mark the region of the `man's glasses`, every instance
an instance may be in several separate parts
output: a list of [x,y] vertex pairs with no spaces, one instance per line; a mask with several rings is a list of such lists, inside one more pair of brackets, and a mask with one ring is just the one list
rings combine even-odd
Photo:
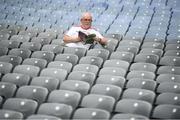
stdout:
[[92,22],[92,19],[81,19],[84,21]]

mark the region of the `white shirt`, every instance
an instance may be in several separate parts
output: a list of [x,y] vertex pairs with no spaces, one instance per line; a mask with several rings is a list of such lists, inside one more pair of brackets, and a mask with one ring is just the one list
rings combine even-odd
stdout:
[[[70,28],[69,31],[68,30],[65,34],[69,36],[78,36],[78,32],[81,31],[87,34],[94,34],[98,37],[102,39],[103,37],[100,33],[93,28],[90,28],[86,30],[87,29],[84,29],[80,26],[74,26]],[[89,49],[90,45],[91,44],[84,44],[81,42],[77,42],[75,43],[67,43],[66,46],[71,47],[78,47],[85,48]]]

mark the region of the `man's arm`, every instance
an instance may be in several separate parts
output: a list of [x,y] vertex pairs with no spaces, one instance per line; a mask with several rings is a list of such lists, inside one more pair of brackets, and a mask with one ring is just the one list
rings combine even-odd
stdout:
[[96,37],[95,40],[96,41],[103,45],[106,45],[107,43],[107,39],[105,38],[100,38]]
[[64,35],[63,40],[65,43],[73,43],[80,42],[82,40],[77,36],[72,36]]

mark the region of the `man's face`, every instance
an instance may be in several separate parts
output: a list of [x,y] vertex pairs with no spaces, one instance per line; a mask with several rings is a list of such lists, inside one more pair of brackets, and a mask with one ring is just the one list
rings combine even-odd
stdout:
[[81,18],[81,23],[83,27],[83,28],[87,29],[91,27],[92,19],[92,17],[90,16],[83,16],[85,17]]

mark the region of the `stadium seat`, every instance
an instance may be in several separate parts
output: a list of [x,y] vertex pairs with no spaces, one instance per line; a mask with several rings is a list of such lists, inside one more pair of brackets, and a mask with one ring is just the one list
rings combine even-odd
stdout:
[[174,74],[179,75],[180,73],[180,67],[172,66],[160,66],[157,71],[157,74]]
[[3,62],[7,62],[12,64],[14,68],[16,65],[20,65],[22,61],[22,58],[20,56],[10,55],[4,55],[0,57],[0,61]]
[[23,119],[23,114],[20,112],[19,112],[12,110],[1,109],[0,112],[0,119]]
[[165,56],[161,58],[159,64],[159,65],[172,66],[176,66],[176,67],[180,66],[180,57],[172,56]]
[[60,89],[63,90],[67,90],[79,92],[81,95],[82,96],[86,95],[86,93],[87,95],[90,89],[90,86],[87,82],[74,80],[65,80],[67,81],[63,81],[60,86]]
[[121,99],[123,100],[119,100],[117,103],[115,107],[115,112],[126,113],[136,114],[145,116],[149,117],[150,116],[151,108],[152,110],[152,105],[148,102],[140,100],[130,99]]
[[53,91],[49,94],[47,102],[56,103],[61,103],[69,105],[74,109],[77,109],[75,108],[79,105],[81,98],[81,94],[78,92],[67,90],[55,90]]
[[109,51],[105,49],[90,49],[89,51],[88,49],[86,56],[92,56],[101,57],[103,60],[104,62],[107,58],[108,60],[109,55]]
[[122,51],[123,52],[117,51],[113,52],[112,53],[110,56],[110,59],[115,59],[122,60],[126,61],[130,63],[133,61],[134,55],[134,54],[130,52],[126,52]]
[[159,77],[158,75],[156,79],[157,83],[168,82],[180,82],[180,75],[170,74],[160,74]]
[[70,73],[72,68],[72,64],[68,62],[62,61],[53,61],[49,63],[47,67],[50,68],[54,68],[63,69],[67,71],[69,73]]
[[137,78],[148,79],[154,79],[155,77],[155,73],[147,71],[141,71],[133,70],[135,71],[131,71],[127,74],[127,78],[128,80],[133,78]]
[[25,118],[30,115],[35,113],[35,112],[37,109],[38,105],[36,101],[30,99],[18,98],[10,98],[8,99],[7,99],[3,105],[3,109],[13,110],[19,112],[23,113],[24,118]]
[[60,83],[66,79],[67,75],[67,71],[62,69],[54,68],[46,68],[42,70],[40,74],[41,77],[52,77],[58,79]]
[[52,61],[53,61],[54,57],[54,53],[53,52],[45,51],[36,51],[32,53],[31,58],[38,58],[47,60],[48,63]]
[[111,120],[124,119],[134,119],[137,120],[135,119],[139,120],[137,119],[149,120],[149,118],[145,116],[136,114],[126,113],[118,113],[114,115],[113,116]]
[[73,54],[67,54],[63,53],[65,54],[60,54],[56,55],[54,61],[64,61],[72,63],[73,66],[77,64],[79,59],[77,55]]
[[37,112],[37,114],[46,115],[54,116],[60,118],[65,119],[69,119],[72,113],[72,107],[66,104],[60,103],[44,103],[42,104],[41,104]]
[[123,94],[122,98],[125,99],[135,99],[150,102],[148,103],[153,104],[154,100],[155,100],[155,96],[156,96],[155,92],[148,90],[146,90],[138,88],[130,88],[126,89],[123,93]]
[[116,67],[103,67],[99,72],[99,76],[104,75],[109,75],[120,76],[124,77],[126,74],[126,70],[122,68]]
[[91,56],[84,56],[86,57],[82,57],[79,61],[79,64],[86,64],[95,65],[99,67],[100,68],[101,67],[103,63],[103,59],[101,57]]
[[17,84],[15,85],[19,87],[21,86],[28,85],[30,81],[30,76],[28,75],[23,74],[19,73],[8,73],[3,76],[1,81],[6,82]]
[[93,94],[89,94],[83,97],[83,98],[80,106],[82,107],[89,108],[96,108],[104,110],[111,112],[112,112],[115,102],[115,99],[112,97],[104,95]]
[[0,45],[1,47],[5,47],[13,49],[14,48],[18,48],[20,44],[21,43],[17,41],[3,40],[1,42],[0,40]]
[[40,104],[44,102],[45,101],[48,94],[48,92],[47,88],[44,88],[44,87],[29,85],[31,86],[22,86],[19,88],[18,89],[16,93],[16,97],[19,98],[23,98],[30,99],[34,100]]
[[152,117],[158,119],[179,119],[180,118],[180,114],[179,111],[180,107],[178,105],[174,105],[165,104],[161,105],[156,106],[154,110],[153,111]]
[[80,71],[91,72],[95,74],[96,76],[97,74],[99,70],[99,69],[96,65],[86,64],[78,64],[73,67],[73,71]]
[[53,120],[51,119],[56,120],[62,120],[60,118],[55,116],[49,115],[35,114],[28,116],[27,120],[38,119],[44,119]]
[[67,54],[73,54],[77,55],[79,59],[84,56],[85,56],[85,55],[87,51],[85,48],[81,48],[69,47],[64,47],[64,53]]
[[52,91],[58,88],[59,86],[59,80],[55,78],[51,77],[45,77],[37,76],[39,77],[34,77],[31,81],[30,85],[36,86],[40,86],[44,87],[48,89],[48,91]]
[[112,60],[106,60],[103,65],[103,67],[117,67],[125,69],[127,71],[129,67],[129,63],[126,61],[114,59],[110,59]]
[[1,62],[0,63],[0,73],[4,74],[9,73],[12,71],[13,65],[11,63]]
[[31,65],[19,65],[15,67],[13,71],[13,73],[19,73],[29,75],[31,77],[35,77],[39,75],[40,69],[39,67]]
[[96,84],[108,84],[117,86],[121,88],[123,88],[125,84],[126,81],[124,77],[120,76],[106,75],[100,75],[96,80]]
[[176,93],[170,93],[166,92],[168,93],[162,93],[157,96],[155,104],[158,105],[162,104],[166,104],[179,105],[180,103],[180,99],[179,101],[180,95]]
[[13,97],[17,89],[17,86],[15,84],[6,82],[0,82],[0,96],[4,97],[5,99]]
[[41,70],[45,68],[47,64],[47,61],[45,59],[37,58],[28,58],[24,60],[22,64],[23,65],[30,65],[39,67]]
[[180,91],[180,87],[179,89],[180,83],[172,82],[162,82],[164,83],[160,83],[158,87],[157,85],[157,93],[163,93],[167,92],[178,93],[179,95]]
[[41,48],[41,44],[40,43],[32,42],[23,42],[20,47],[21,48],[28,49],[32,51],[32,52],[37,51],[39,51]]
[[91,94],[97,94],[111,96],[112,97],[117,101],[120,97],[122,90],[120,87],[114,85],[106,84],[94,84],[96,85],[92,86],[90,93]]
[[131,64],[130,69],[130,71],[134,71],[132,70],[139,71],[137,70],[142,71],[156,72],[157,66],[151,63],[144,63],[138,62],[140,63],[135,63]]
[[62,53],[64,48],[62,47],[64,46],[50,44],[46,44],[48,45],[44,45],[41,50],[44,51],[49,51],[54,53],[55,54],[61,54]]
[[157,85],[156,81],[155,81],[151,79],[136,78],[132,78],[131,80],[130,78],[126,85],[126,88],[136,88],[145,89],[153,91],[155,91],[155,89]]
[[9,55],[14,55],[22,57],[22,59],[25,59],[30,57],[31,53],[31,51],[27,49],[19,48],[13,48],[15,49],[11,49],[8,54]]
[[76,109],[75,113],[74,111],[73,119],[109,119],[110,117],[110,113],[108,111],[96,108],[78,108],[80,109]]
[[0,56],[7,55],[8,51],[8,48],[4,46],[1,46],[0,44]]

